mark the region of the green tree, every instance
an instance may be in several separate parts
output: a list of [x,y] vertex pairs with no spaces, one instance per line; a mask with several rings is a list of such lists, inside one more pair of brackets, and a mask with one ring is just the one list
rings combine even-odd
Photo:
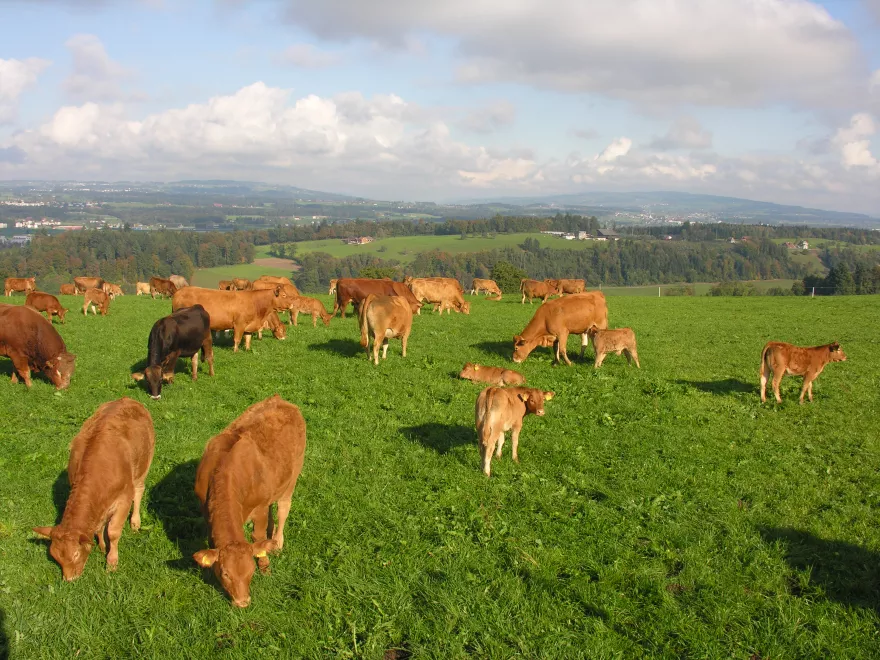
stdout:
[[849,269],[846,264],[842,263],[832,268],[827,279],[835,295],[851,295],[856,293],[856,286],[855,281]]
[[525,271],[514,266],[510,262],[500,260],[495,262],[492,268],[492,278],[499,286],[503,292],[512,293],[519,290],[522,279],[528,277]]

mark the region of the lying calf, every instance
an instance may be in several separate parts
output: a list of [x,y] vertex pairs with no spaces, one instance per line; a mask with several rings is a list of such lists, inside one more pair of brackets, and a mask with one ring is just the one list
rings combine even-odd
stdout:
[[459,375],[460,378],[470,380],[474,382],[483,382],[500,386],[507,385],[522,385],[526,382],[524,376],[517,371],[471,363],[466,363]]

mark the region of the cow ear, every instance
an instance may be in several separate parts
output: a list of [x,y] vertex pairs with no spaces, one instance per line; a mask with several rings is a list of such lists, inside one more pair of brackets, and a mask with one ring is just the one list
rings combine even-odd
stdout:
[[139,382],[143,380],[144,376],[145,375],[141,372],[136,372],[131,374],[132,379]]
[[203,568],[207,568],[213,565],[217,560],[219,553],[217,549],[209,549],[207,550],[200,550],[193,554],[193,557],[196,563]]
[[54,527],[33,527],[32,531],[38,535],[43,538],[51,538],[51,532]]
[[520,400],[524,402],[527,402],[530,396],[528,393],[522,393],[522,392],[517,395]]
[[834,352],[840,350],[840,347],[838,342],[834,342],[829,346],[830,350],[830,351]]
[[91,545],[93,542],[93,538],[83,533],[79,535],[79,543],[82,545]]
[[555,392],[549,391],[545,392],[543,392],[543,396],[545,401],[548,401],[555,397]]
[[257,542],[252,544],[253,556],[257,558],[265,558],[269,552],[273,552],[276,548],[276,542],[270,539]]
[[514,343],[517,344],[521,343],[523,341],[521,336],[516,335],[513,338]]

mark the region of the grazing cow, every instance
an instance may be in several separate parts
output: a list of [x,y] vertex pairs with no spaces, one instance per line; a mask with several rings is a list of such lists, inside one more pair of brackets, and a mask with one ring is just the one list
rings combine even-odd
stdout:
[[798,403],[803,404],[805,393],[813,402],[812,383],[821,373],[828,363],[846,361],[847,357],[837,342],[815,347],[802,347],[782,342],[768,342],[762,350],[760,372],[761,394],[762,403],[766,402],[766,387],[769,371],[773,377],[772,384],[773,392],[778,403],[782,402],[779,389],[784,374],[803,376],[803,383]]
[[[194,553],[193,558],[200,567],[213,567],[215,575],[235,606],[246,607],[250,604],[250,585],[254,572],[254,556],[262,573],[267,574],[270,568],[267,553],[281,552],[284,544],[284,530],[294,490],[303,465],[306,442],[306,423],[298,407],[282,399],[277,394],[251,406],[225,429],[208,442],[196,472],[195,489],[209,526],[211,548]],[[269,538],[270,506],[277,501],[278,522]],[[243,525],[253,520],[253,542],[248,544]]]
[[151,397],[156,400],[160,399],[163,382],[173,383],[176,364],[179,357],[191,357],[191,381],[197,381],[199,354],[201,350],[202,358],[209,366],[209,375],[214,376],[213,346],[210,328],[210,319],[206,310],[200,304],[180,309],[156,321],[151,329],[148,340],[147,366],[144,372],[131,374],[135,381],[145,380]]
[[336,292],[337,285],[338,279],[331,279],[329,282],[329,288],[328,295],[334,295]]
[[258,282],[276,284],[286,284],[292,286],[294,286],[292,282],[289,278],[281,276],[262,275],[254,281],[254,285]]
[[497,296],[494,300],[500,301],[502,297],[502,292],[495,280],[487,279],[474,278],[472,285],[471,294],[474,295],[482,292],[488,295],[493,294]]
[[257,332],[259,339],[262,339],[262,334],[263,330],[268,330],[272,332],[274,337],[279,340],[283,340],[286,339],[286,328],[281,321],[277,311],[271,311],[265,318],[260,328]]
[[390,338],[400,338],[402,342],[402,357],[406,357],[407,344],[412,325],[413,315],[411,308],[401,296],[378,296],[370,293],[363,302],[360,309],[361,345],[366,348],[369,359],[369,335],[373,337],[373,362],[378,365],[379,345],[383,346],[383,359],[387,359],[387,351]]
[[551,339],[555,343],[555,362],[560,363],[560,356],[570,366],[566,346],[569,334],[581,334],[581,358],[588,341],[587,331],[594,325],[601,330],[607,328],[607,308],[604,295],[600,292],[594,291],[569,296],[548,302],[540,306],[521,334],[514,336],[514,352],[512,360],[516,363],[522,363],[537,346],[546,346]]
[[316,327],[317,318],[320,317],[325,326],[329,326],[330,321],[334,316],[327,312],[321,301],[315,298],[303,296],[298,296],[292,299],[289,310],[290,319],[294,327],[298,325],[297,319],[300,313],[310,315],[313,321],[313,327]]
[[136,282],[136,296],[145,295],[150,295],[151,293],[150,284],[147,282]]
[[546,302],[549,297],[555,295],[559,295],[559,292],[555,285],[549,284],[548,281],[541,282],[536,280],[526,279],[522,279],[520,289],[522,296],[521,304],[524,304],[527,297],[532,305],[532,298],[542,298],[542,302]]
[[176,293],[177,289],[176,285],[169,279],[165,279],[157,277],[151,277],[149,283],[151,296],[154,300],[157,294],[164,298],[166,296],[171,297]]
[[173,274],[168,277],[175,284],[175,288],[180,289],[190,285],[188,282],[183,276]]
[[221,280],[218,284],[218,289],[225,291],[232,291],[236,290],[234,285],[232,281],[226,280]]
[[121,296],[125,294],[124,293],[119,285],[113,284],[105,281],[101,289],[113,299],[117,296]]
[[500,386],[509,385],[519,386],[525,384],[525,377],[519,372],[498,367],[486,366],[473,363],[466,363],[459,375],[460,378],[469,380],[475,382],[482,382]]
[[640,368],[635,335],[631,328],[609,329],[599,329],[596,325],[592,325],[588,330],[587,334],[592,343],[595,354],[594,368],[599,369],[607,354],[614,353],[619,356],[623,353],[629,366],[634,361],[637,367]]
[[286,292],[283,285],[278,285],[274,290],[254,291],[221,291],[191,286],[180,290],[172,297],[172,307],[174,311],[197,304],[202,305],[209,314],[212,331],[232,329],[234,333],[234,353],[237,351],[243,335],[245,339],[245,350],[249,350],[252,333],[256,333],[262,328],[267,316],[273,311],[280,312],[289,308],[290,297]]
[[97,315],[96,306],[100,311],[102,316],[106,316],[109,309],[110,297],[103,290],[95,288],[85,290],[84,299],[83,313],[86,317],[90,307],[93,315]]
[[4,286],[5,297],[11,297],[13,292],[23,292],[26,296],[36,289],[35,277],[27,278],[5,278]]
[[518,443],[524,417],[528,414],[545,415],[544,402],[552,399],[555,394],[534,388],[516,387],[507,388],[489,387],[480,393],[475,406],[475,418],[482,459],[482,469],[488,478],[493,451],[496,457],[500,459],[506,431],[511,431],[512,451],[513,461],[518,462]]
[[581,279],[561,279],[557,281],[560,283],[560,294],[575,294],[584,292],[586,287],[585,280]]
[[78,293],[83,294],[88,288],[95,288],[102,289],[104,281],[101,277],[90,277],[82,276],[80,277],[74,277],[74,284]]
[[77,293],[75,285],[67,283],[60,286],[60,295],[76,295]]
[[65,389],[69,386],[75,367],[76,356],[67,352],[66,345],[57,330],[37,311],[27,306],[11,305],[0,305],[0,355],[8,356],[12,361],[14,367],[11,378],[13,384],[17,383],[19,374],[29,389],[32,383],[30,375],[32,370],[43,372],[58,390]]
[[[441,316],[445,308],[450,314],[452,309],[469,315],[470,304],[464,301],[462,288],[457,280],[450,278],[410,278],[409,286],[414,296],[420,303],[424,300],[435,305],[435,311],[439,309]],[[416,312],[420,314],[420,309]]]
[[281,282],[275,283],[262,280],[256,280],[252,286],[252,290],[273,290],[278,286],[282,286],[283,288],[289,296],[299,296],[300,293],[296,286],[290,283],[285,283]]
[[342,278],[337,281],[336,298],[332,315],[336,314],[337,310],[341,310],[341,317],[345,319],[345,311],[349,302],[359,305],[370,293],[379,296],[398,296],[403,298],[410,306],[412,313],[417,313],[421,307],[421,303],[413,295],[410,289],[403,283],[393,281],[387,278],[381,279],[355,278]]
[[81,575],[97,535],[100,549],[106,553],[107,571],[115,571],[118,566],[118,544],[126,519],[131,510],[130,528],[135,532],[140,529],[140,507],[146,478],[154,454],[155,436],[152,418],[143,405],[131,399],[123,398],[102,404],[83,425],[71,444],[67,471],[70,489],[61,522],[53,527],[33,527],[34,533],[51,540],[50,555],[61,565],[64,580],[73,581]]
[[35,291],[28,294],[25,304],[33,308],[39,312],[45,312],[50,323],[53,316],[58,316],[62,323],[65,323],[65,315],[68,309],[63,308],[57,298],[51,294]]
[[245,278],[233,278],[232,282],[235,287],[237,291],[247,291],[253,289],[253,285],[251,281]]

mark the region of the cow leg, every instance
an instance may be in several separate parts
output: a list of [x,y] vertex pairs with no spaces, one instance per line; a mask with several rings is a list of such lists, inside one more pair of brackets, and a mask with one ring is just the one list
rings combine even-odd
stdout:
[[318,317],[317,312],[313,312],[312,315],[313,324],[313,328],[316,328],[317,320]]
[[495,458],[500,459],[502,455],[502,451],[505,440],[505,432],[501,430],[498,434],[495,444],[495,450],[494,452]]
[[201,348],[202,354],[202,360],[208,364],[209,368],[209,375],[213,377],[214,375],[214,361],[212,340],[209,331],[207,338],[203,343]]
[[601,352],[597,351],[595,360],[594,365],[594,369],[600,368],[607,354],[605,351]]
[[567,355],[567,349],[568,331],[564,329],[557,337],[558,342],[557,349],[557,362],[559,362],[560,353],[566,364],[570,366],[572,364]]
[[22,379],[27,387],[30,388],[32,384],[30,376],[30,369],[27,358],[26,356],[19,354],[14,356],[11,356],[14,368],[11,379],[12,384],[17,384],[18,380],[16,372],[21,375]]
[[243,335],[243,327],[236,325],[234,325],[233,341],[234,345],[234,353],[237,352]]
[[199,352],[197,351],[191,356],[191,378],[193,382],[197,380],[198,367],[199,361]]
[[518,445],[519,437],[522,426],[522,421],[520,424],[513,427],[511,436],[512,444],[512,455],[514,462],[519,462],[518,455]]
[[640,364],[638,356],[636,349],[632,349],[631,351],[628,351],[628,355],[632,355],[631,356],[637,367],[638,368],[640,369]]
[[246,352],[251,350],[251,345],[252,333],[245,333],[244,338],[245,344],[245,348]]
[[108,571],[115,571],[118,566],[118,542],[121,536],[125,521],[131,508],[133,500],[133,494],[128,494],[117,502],[117,506],[106,527],[108,541],[107,568]]
[[586,333],[581,333],[581,344],[580,359],[583,360],[586,348],[589,343],[589,335]]
[[139,483],[135,483],[132,510],[130,521],[130,528],[136,532],[141,528],[140,507],[145,488],[143,480]]
[[298,328],[298,319],[299,311],[297,310],[295,311],[291,311],[290,314],[293,320],[293,325]]
[[808,386],[808,397],[810,402],[813,402],[813,398],[812,391],[813,381],[811,380]]
[[521,304],[524,304],[526,296],[524,292],[523,291],[522,296]]
[[379,362],[379,357],[378,357],[380,346],[381,341],[378,333],[374,331],[373,342],[373,360],[374,364],[378,366]]
[[407,335],[403,335],[401,338],[402,344],[402,357],[406,358],[406,353],[408,338],[408,333]]
[[491,461],[495,443],[495,438],[491,438],[485,437],[485,434],[481,433],[481,438],[480,445],[482,453],[482,469],[486,476],[490,476]]
[[295,481],[289,493],[285,493],[279,499],[277,503],[278,524],[272,535],[276,551],[280,552],[283,548],[284,542],[284,528],[290,511],[292,495],[295,487]]
[[773,390],[777,403],[781,403],[782,402],[780,394],[780,384],[785,373],[785,369],[779,369],[778,373],[774,371],[772,385]]
[[[269,503],[267,505],[258,507],[252,514],[253,526],[253,543],[258,543],[267,540],[268,524],[270,513]],[[268,556],[258,557],[257,564],[262,574],[269,574],[270,570],[270,562]]]
[[387,352],[390,342],[389,338],[385,337],[382,343],[382,352],[383,350],[382,358],[383,360],[387,359]]

